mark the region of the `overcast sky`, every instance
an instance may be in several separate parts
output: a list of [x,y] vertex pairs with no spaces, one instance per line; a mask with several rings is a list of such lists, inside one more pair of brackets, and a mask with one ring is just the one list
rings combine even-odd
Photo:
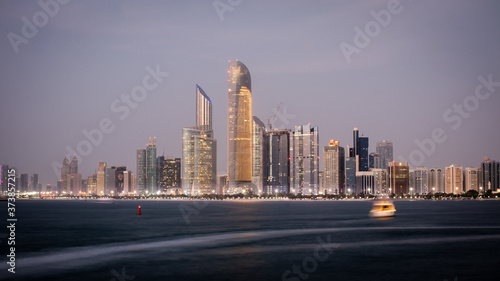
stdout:
[[[370,152],[374,151],[377,140],[393,141],[395,159],[401,156],[414,164],[442,168],[453,163],[465,166],[478,166],[485,155],[500,161],[500,87],[496,81],[500,81],[500,1],[401,1],[399,5],[386,1],[216,1],[219,12],[211,1],[71,1],[67,4],[49,5],[51,16],[35,1],[11,1],[0,1],[0,53],[1,59],[0,92],[0,163],[18,167],[18,173],[39,173],[40,182],[55,184],[59,176],[50,165],[62,161],[69,147],[76,150],[78,146],[89,155],[81,156],[80,171],[84,177],[93,174],[101,160],[111,165],[126,165],[129,170],[136,171],[136,149],[145,147],[150,136],[156,136],[159,155],[181,157],[181,127],[195,126],[195,84],[199,84],[213,101],[215,137],[218,141],[218,173],[226,173],[227,135],[227,76],[228,60],[239,59],[249,68],[252,78],[253,113],[266,123],[277,113],[289,118],[275,118],[274,127],[287,128],[306,123],[319,127],[321,147],[327,145],[329,139],[339,140],[342,146],[352,145],[352,129],[356,127],[370,139]],[[101,121],[115,130],[103,134],[102,141],[85,147],[87,138],[81,131],[99,130]],[[120,99],[141,87],[145,78],[150,90],[131,106]],[[435,129],[440,135],[433,151],[425,151],[414,142],[431,138]],[[151,71],[161,72],[157,80],[147,78]],[[479,76],[492,81],[481,84]],[[348,55],[340,46],[347,46]]]

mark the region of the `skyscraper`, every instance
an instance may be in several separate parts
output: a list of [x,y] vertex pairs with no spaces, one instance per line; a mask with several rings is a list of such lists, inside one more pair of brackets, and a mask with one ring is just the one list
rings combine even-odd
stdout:
[[65,157],[62,164],[61,173],[61,193],[64,192],[69,192],[67,189],[67,177],[70,172],[70,167],[69,160]]
[[173,191],[181,187],[181,158],[175,158],[160,156],[158,159],[158,185],[162,193],[169,194],[175,193]]
[[480,188],[485,191],[490,189],[495,192],[500,188],[500,162],[492,161],[488,156],[484,156],[484,160],[481,164],[481,179]]
[[349,194],[356,193],[356,157],[354,151],[354,149],[347,146],[346,151],[349,151],[349,157],[345,157],[345,194]]
[[447,193],[460,194],[463,192],[463,167],[459,166],[455,164],[453,164],[447,167],[446,166],[445,179],[445,192]]
[[465,190],[466,192],[470,190],[472,190],[479,191],[478,184],[479,169],[474,167],[468,167],[464,169],[465,179]]
[[237,61],[229,61],[228,98],[228,152],[227,156],[229,193],[240,193],[250,188],[252,179],[252,125],[253,121],[252,116],[252,106],[251,77],[248,69],[243,63]]
[[78,160],[76,156],[74,156],[71,161],[69,165],[69,174],[78,174]]
[[252,138],[252,183],[254,187],[253,193],[261,194],[266,191],[263,190],[267,180],[267,170],[266,168],[268,160],[267,156],[268,144],[268,136],[266,132],[265,126],[261,119],[253,115]]
[[334,194],[345,193],[345,169],[344,165],[345,161],[345,155],[344,148],[339,146],[339,142],[334,140],[330,140],[329,145],[324,147],[323,154],[323,178],[324,184],[323,189],[325,194]]
[[116,166],[106,166],[105,169],[105,183],[104,194],[108,196],[115,195],[117,195],[115,191],[115,187],[116,181],[115,183],[116,175]]
[[97,174],[95,174],[91,176],[87,176],[87,194],[92,195],[98,194],[97,193]]
[[318,194],[319,180],[318,174],[319,170],[319,135],[318,128],[307,124],[308,125],[296,126],[290,137],[290,180],[291,188],[295,190],[295,193],[301,193],[305,195]]
[[444,192],[442,180],[443,176],[442,171],[442,169],[438,168],[432,168],[429,170],[428,179],[428,192],[436,193],[439,192]]
[[156,162],[156,151],[157,153],[156,144],[156,137],[150,137],[146,149],[146,188],[149,195],[157,193],[157,178],[156,171],[157,173]]
[[424,167],[417,167],[416,169],[412,170],[410,170],[410,194],[426,194],[429,192],[428,183],[429,182],[428,177],[428,170]]
[[290,175],[290,145],[289,140],[291,131],[287,129],[273,129],[266,132],[268,144],[266,151],[265,161],[265,169],[264,173],[267,178],[263,193],[271,194],[286,193],[290,193],[290,185],[289,181]]
[[409,194],[409,168],[407,162],[393,162],[395,161],[389,163],[388,169],[389,185],[389,192],[399,195],[404,194]]
[[380,154],[376,152],[373,152],[369,154],[369,168],[372,169],[381,169],[381,161]]
[[105,193],[105,188],[106,180],[105,176],[106,162],[99,162],[98,164],[97,183],[96,191],[98,196],[103,196]]
[[183,127],[182,146],[182,185],[183,193],[189,195],[196,195],[211,194],[215,193],[217,178],[216,170],[217,166],[216,148],[217,142],[213,137],[212,122],[212,103],[210,99],[200,86],[196,85],[196,127]]
[[393,144],[392,142],[383,140],[376,143],[376,151],[380,156],[381,168],[383,169],[387,169],[388,165],[388,163],[393,161]]
[[139,195],[145,195],[147,191],[146,186],[146,178],[147,180],[146,171],[146,149],[142,148],[138,149],[137,148],[136,161],[136,168],[137,166],[136,174],[137,172],[136,181],[136,185]]
[[369,156],[368,152],[369,146],[369,138],[364,136],[362,136],[358,138],[358,147],[356,150],[356,152],[359,157],[359,171],[368,171],[369,169]]

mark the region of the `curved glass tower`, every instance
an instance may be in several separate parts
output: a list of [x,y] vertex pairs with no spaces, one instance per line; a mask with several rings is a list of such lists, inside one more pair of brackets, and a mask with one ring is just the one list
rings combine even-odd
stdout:
[[205,130],[212,130],[212,102],[208,96],[200,86],[196,83],[196,126]]
[[243,63],[237,61],[229,61],[228,98],[228,176],[229,188],[228,193],[236,193],[243,192],[250,187],[252,179],[252,123],[253,125],[252,112],[251,77],[248,69]]

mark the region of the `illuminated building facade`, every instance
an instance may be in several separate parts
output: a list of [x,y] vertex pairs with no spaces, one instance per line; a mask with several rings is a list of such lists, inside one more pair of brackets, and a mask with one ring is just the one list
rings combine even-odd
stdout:
[[136,187],[139,195],[145,195],[146,193],[146,149],[141,148],[143,149],[137,149],[136,162],[136,166],[137,170],[136,171],[137,175],[136,178]]
[[459,166],[455,164],[453,164],[447,167],[446,166],[445,179],[445,192],[447,193],[460,194],[463,192],[463,167]]
[[252,179],[253,193],[260,194],[264,193],[264,186],[266,185],[267,177],[267,170],[266,168],[268,160],[267,156],[268,144],[268,137],[266,131],[265,126],[261,119],[253,115],[252,138]]
[[393,193],[397,195],[408,194],[409,192],[409,168],[407,162],[393,162],[395,161],[389,163],[388,169],[389,187],[389,193]]
[[301,193],[305,195],[317,195],[319,186],[319,135],[318,128],[307,124],[308,125],[296,126],[290,136],[290,187],[293,193]]
[[252,113],[251,77],[248,69],[242,62],[237,61],[229,61],[228,98],[228,159],[227,163],[228,167],[228,182],[229,184],[228,193],[231,194],[244,192],[251,187],[252,177],[252,126],[253,122]]
[[345,155],[344,148],[339,146],[339,142],[334,140],[330,140],[329,145],[324,147],[323,154],[323,188],[322,192],[326,194],[334,194],[345,193],[345,169],[344,165],[345,161]]
[[289,178],[290,174],[290,147],[289,140],[291,131],[286,129],[273,129],[266,132],[268,144],[266,151],[265,164],[266,165],[264,174],[267,178],[266,185],[263,193],[271,194],[290,193],[290,188]]

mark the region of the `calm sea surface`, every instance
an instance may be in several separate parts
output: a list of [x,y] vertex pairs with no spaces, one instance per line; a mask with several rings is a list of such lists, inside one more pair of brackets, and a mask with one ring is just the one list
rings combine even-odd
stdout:
[[[395,201],[397,216],[390,219],[374,219],[367,216],[373,202],[365,201],[116,201],[112,203],[97,201],[30,200],[16,202],[16,274],[7,273],[6,219],[7,203],[1,201],[2,214],[0,279],[31,280],[288,280],[490,280],[500,280],[500,201]],[[142,206],[142,216],[137,215],[138,204]]]

